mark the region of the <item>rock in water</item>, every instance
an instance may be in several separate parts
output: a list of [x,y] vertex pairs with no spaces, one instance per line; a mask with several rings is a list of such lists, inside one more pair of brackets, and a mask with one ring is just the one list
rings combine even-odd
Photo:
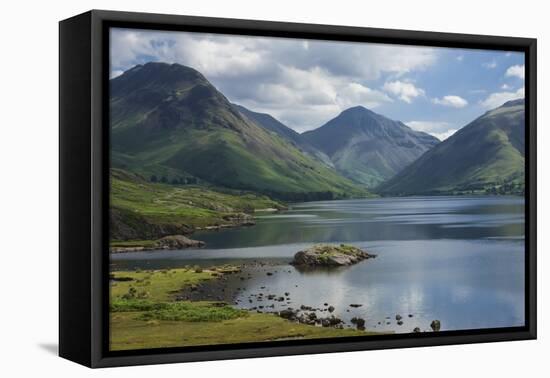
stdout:
[[441,322],[438,320],[433,320],[430,325],[430,326],[434,332],[436,332],[440,331],[441,326]]
[[357,328],[361,330],[364,330],[365,328],[365,320],[362,318],[357,317],[353,317],[351,320],[351,323],[356,325]]
[[317,266],[346,266],[355,264],[363,260],[376,257],[376,256],[353,246],[342,244],[338,246],[334,245],[315,245],[305,250],[297,252],[294,257],[292,264],[298,266],[306,266],[310,267]]

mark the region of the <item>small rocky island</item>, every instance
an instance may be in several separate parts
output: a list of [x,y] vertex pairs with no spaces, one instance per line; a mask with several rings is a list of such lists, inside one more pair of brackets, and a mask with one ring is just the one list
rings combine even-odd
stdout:
[[346,266],[355,264],[363,260],[376,257],[376,255],[371,254],[356,247],[349,245],[342,244],[338,245],[319,244],[311,247],[305,250],[300,251],[296,253],[291,264],[295,266],[302,266],[309,267],[322,266],[327,267]]

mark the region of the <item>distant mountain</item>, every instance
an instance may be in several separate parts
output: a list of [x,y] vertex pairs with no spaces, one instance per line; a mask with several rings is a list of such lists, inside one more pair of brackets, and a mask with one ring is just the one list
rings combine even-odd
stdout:
[[137,66],[110,81],[111,139],[113,167],[127,170],[166,182],[180,182],[189,178],[223,187],[259,191],[282,199],[301,200],[366,195],[366,191],[328,167],[303,153],[296,147],[283,138],[268,131],[249,118],[244,116],[197,70],[177,64],[149,63]]
[[308,142],[328,155],[339,172],[351,179],[372,188],[393,176],[415,160],[425,152],[439,143],[438,139],[426,133],[413,130],[401,122],[394,121],[360,106],[357,106],[346,110],[336,117],[317,129],[301,134]]
[[272,116],[266,113],[261,113],[252,111],[238,104],[233,105],[244,115],[257,123],[257,124],[287,140],[302,151],[315,158],[327,165],[333,167],[332,161],[330,159],[327,155],[313,146],[300,134],[287,126]]
[[462,193],[466,192],[499,193],[522,193],[524,189],[525,167],[525,122],[524,99],[507,102],[502,106],[484,114],[429,151],[399,174],[377,188],[382,193],[396,195]]

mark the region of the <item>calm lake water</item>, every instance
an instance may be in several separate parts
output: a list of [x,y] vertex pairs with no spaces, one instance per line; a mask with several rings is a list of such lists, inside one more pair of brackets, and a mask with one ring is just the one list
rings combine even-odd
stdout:
[[[335,307],[334,314],[351,326],[350,319],[355,316],[364,318],[368,329],[410,333],[415,326],[427,331],[432,320],[440,319],[442,330],[524,326],[524,274],[525,270],[524,209],[523,197],[420,197],[330,201],[294,204],[288,211],[258,216],[257,226],[196,233],[193,238],[205,241],[207,248],[194,250],[143,252],[112,255],[111,269],[147,269],[170,268],[192,265],[210,266],[223,263],[266,262],[271,265],[246,272],[251,277],[244,280],[236,279],[227,283],[236,292],[235,303],[238,307],[247,308],[274,304],[270,311],[305,305],[323,309],[325,302]],[[298,251],[318,242],[349,243],[377,254],[377,258],[364,261],[351,267],[301,272],[287,264]],[[258,293],[281,295],[288,293],[288,298],[281,302],[258,301]],[[395,314],[401,314],[404,325],[398,326],[395,320]],[[357,309],[349,304],[362,304]]]

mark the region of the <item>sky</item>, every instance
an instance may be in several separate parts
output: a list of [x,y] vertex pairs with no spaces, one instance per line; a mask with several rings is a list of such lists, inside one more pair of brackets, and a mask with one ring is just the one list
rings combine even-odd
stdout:
[[112,79],[136,65],[151,62],[179,63],[198,70],[231,101],[258,112],[268,113],[299,133],[321,126],[347,108],[360,105],[392,119],[401,121],[414,129],[429,133],[443,140],[488,110],[497,107],[510,100],[524,97],[524,53],[514,52],[326,41],[181,32],[111,28],[110,74]]

